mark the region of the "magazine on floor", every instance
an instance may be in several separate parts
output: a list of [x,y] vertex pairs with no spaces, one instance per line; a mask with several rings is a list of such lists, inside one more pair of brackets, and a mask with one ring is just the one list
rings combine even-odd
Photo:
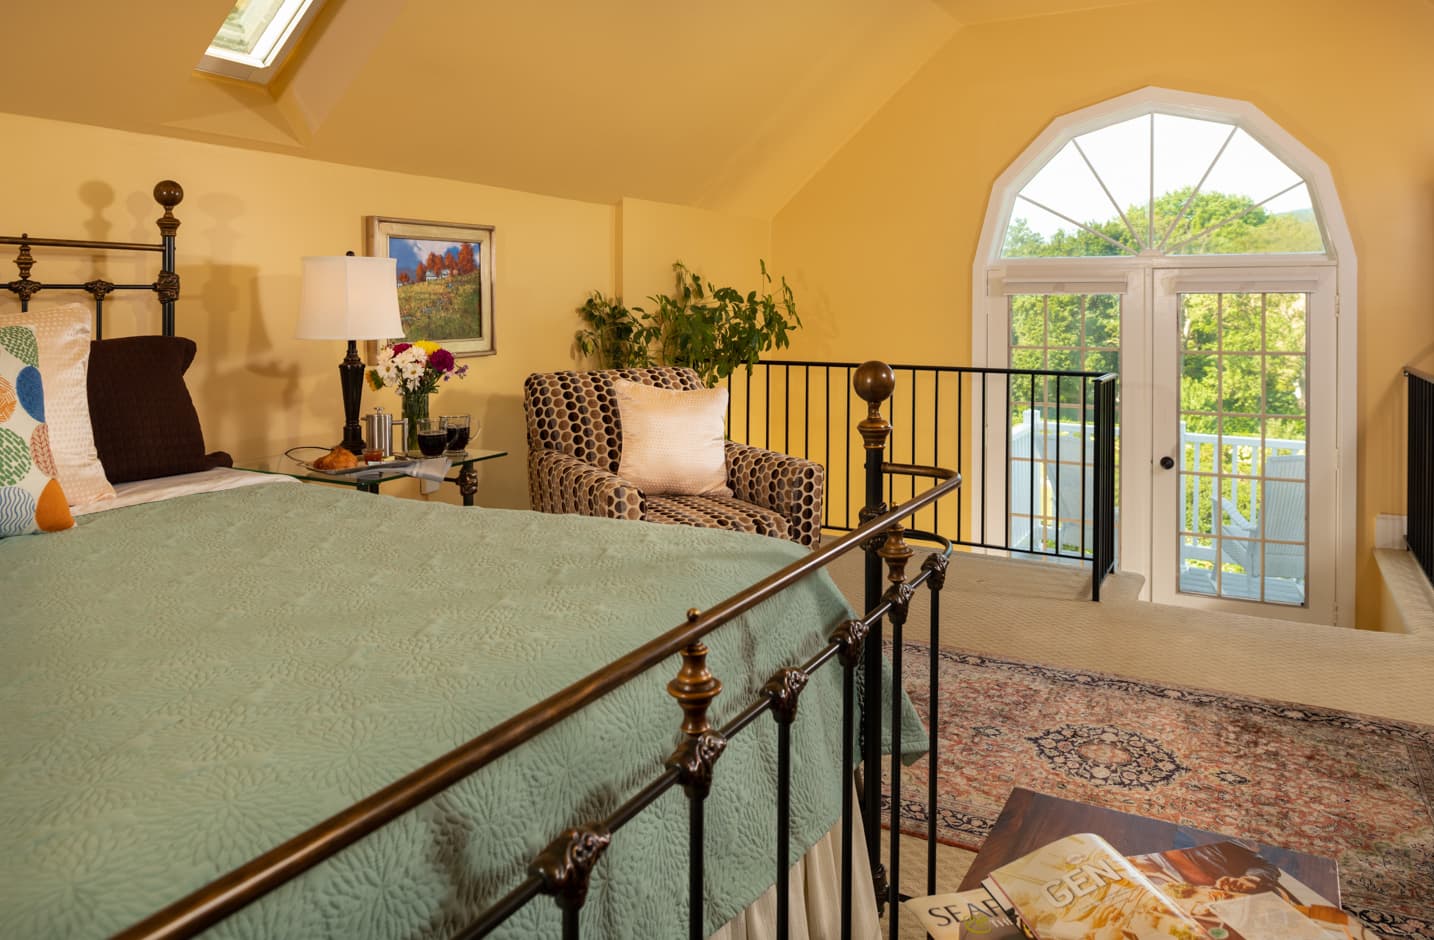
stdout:
[[1017,940],[1025,936],[1007,913],[1003,911],[985,889],[979,888],[962,892],[910,899],[905,902],[906,908],[915,915],[933,940],[961,940],[978,937],[988,940]]
[[1219,925],[1231,940],[1263,940],[1268,937],[1295,940],[1378,940],[1377,935],[1329,900],[1259,855],[1252,846],[1233,840],[1129,858],[1129,862],[1176,905],[1203,923]]
[[[1234,840],[1126,858],[1098,835],[1080,834],[1062,838],[991,872],[980,890],[910,900],[907,904],[937,940],[969,936],[1006,937],[1023,936],[1043,940],[1379,940],[1378,936],[1330,901],[1259,855],[1253,847]],[[995,923],[1004,911],[1007,923]]]

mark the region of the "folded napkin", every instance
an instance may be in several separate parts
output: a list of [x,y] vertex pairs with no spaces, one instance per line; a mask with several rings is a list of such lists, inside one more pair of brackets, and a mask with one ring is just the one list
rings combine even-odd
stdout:
[[420,492],[426,495],[438,490],[452,464],[451,460],[445,456],[418,460],[400,469],[404,474],[420,479]]

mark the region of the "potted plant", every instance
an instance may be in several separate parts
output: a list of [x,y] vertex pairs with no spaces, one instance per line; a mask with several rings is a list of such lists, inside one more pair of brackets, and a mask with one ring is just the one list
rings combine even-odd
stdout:
[[626,308],[620,299],[594,292],[578,311],[586,326],[575,335],[577,350],[608,368],[638,367],[659,364],[693,368],[708,387],[731,374],[739,365],[746,364],[749,372],[764,351],[789,345],[789,334],[801,325],[791,288],[783,277],[776,297],[770,290],[772,280],[763,261],[759,263],[765,292],[751,291],[744,295],[733,287],[715,287],[677,260],[673,266],[676,283],[673,295],[659,294],[648,299],[656,306],[650,311],[642,307]]

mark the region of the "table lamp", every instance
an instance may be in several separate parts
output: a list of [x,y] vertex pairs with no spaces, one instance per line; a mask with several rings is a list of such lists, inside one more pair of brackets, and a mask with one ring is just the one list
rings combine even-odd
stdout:
[[351,252],[341,257],[303,257],[301,300],[296,336],[301,339],[348,340],[347,354],[339,367],[345,416],[342,447],[359,455],[364,449],[359,413],[365,365],[357,353],[356,340],[377,340],[402,336],[397,294],[396,263],[393,258],[357,257]]

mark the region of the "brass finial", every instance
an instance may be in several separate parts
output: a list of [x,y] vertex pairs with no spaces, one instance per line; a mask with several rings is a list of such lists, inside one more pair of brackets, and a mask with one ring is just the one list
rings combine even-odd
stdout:
[[708,669],[705,661],[709,651],[704,644],[697,641],[682,651],[682,665],[676,677],[668,683],[667,690],[678,702],[684,713],[682,732],[689,737],[694,738],[710,730],[711,726],[707,719],[707,711],[711,701],[721,692],[722,684]]
[[873,360],[862,363],[853,375],[853,388],[858,396],[868,403],[868,415],[857,425],[866,449],[883,449],[892,426],[881,413],[881,406],[893,393],[895,381],[894,374],[888,364]]
[[183,200],[183,188],[174,180],[162,180],[156,184],[153,190],[153,197],[165,210],[163,216],[157,220],[157,224],[163,236],[174,237],[181,223],[172,213],[173,208]]
[[914,551],[904,538],[904,528],[899,524],[894,524],[886,530],[886,536],[876,553],[884,560],[888,568],[888,581],[894,585],[904,583],[906,579],[905,568]]

